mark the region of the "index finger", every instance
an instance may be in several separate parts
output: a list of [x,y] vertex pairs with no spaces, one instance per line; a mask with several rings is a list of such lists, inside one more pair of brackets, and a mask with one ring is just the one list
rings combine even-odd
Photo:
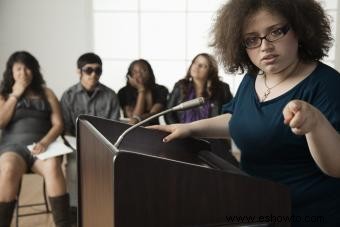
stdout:
[[150,129],[163,131],[167,132],[171,132],[171,129],[166,125],[154,125],[150,126],[144,127]]
[[299,105],[298,101],[294,100],[292,101],[290,101],[284,108],[282,112],[283,113],[284,121],[285,124],[288,124],[292,119],[296,113],[301,107],[301,105]]

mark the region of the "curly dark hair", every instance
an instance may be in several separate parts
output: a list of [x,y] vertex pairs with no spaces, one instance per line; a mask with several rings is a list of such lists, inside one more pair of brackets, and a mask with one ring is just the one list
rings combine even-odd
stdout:
[[180,86],[183,97],[187,97],[189,90],[192,85],[192,80],[190,72],[191,70],[192,65],[193,65],[197,58],[201,56],[207,59],[209,65],[208,76],[208,81],[210,81],[210,87],[206,82],[206,89],[205,89],[203,94],[202,94],[204,98],[210,98],[212,99],[220,94],[218,94],[220,90],[221,89],[218,89],[220,84],[220,80],[218,74],[218,66],[217,62],[213,56],[207,53],[200,53],[194,57],[189,68],[188,69],[185,78],[179,81]]
[[[137,59],[139,60],[135,60],[129,65],[128,70],[126,76],[131,75],[132,75],[132,71],[134,66],[136,65],[140,65],[142,68],[146,69],[146,71],[148,74],[148,78],[149,78],[146,82],[145,87],[148,89],[152,89],[154,88],[156,84],[155,80],[155,76],[152,68],[150,64],[147,60],[143,59]],[[127,79],[127,87],[129,87],[135,89],[129,83]]]
[[326,56],[332,44],[333,40],[331,36],[330,21],[320,4],[314,0],[231,0],[218,11],[216,20],[212,30],[213,40],[211,44],[215,49],[219,59],[223,64],[225,69],[232,73],[247,71],[256,74],[260,71],[251,61],[247,54],[243,43],[242,30],[246,20],[251,16],[261,9],[266,9],[273,13],[277,13],[285,18],[298,37],[299,44],[298,55],[301,61],[306,62],[310,62],[321,59]]
[[0,93],[4,98],[8,98],[8,96],[12,91],[12,87],[15,81],[14,81],[12,69],[15,63],[21,63],[23,64],[32,71],[32,75],[33,77],[28,89],[32,90],[36,94],[44,98],[45,98],[45,94],[44,89],[45,82],[42,75],[40,71],[40,67],[39,63],[35,57],[26,51],[17,51],[12,54],[7,61],[6,68],[3,74],[3,78],[0,85]]

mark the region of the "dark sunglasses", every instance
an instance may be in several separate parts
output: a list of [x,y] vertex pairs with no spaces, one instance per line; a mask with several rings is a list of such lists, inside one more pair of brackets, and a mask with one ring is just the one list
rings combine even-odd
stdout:
[[82,68],[82,72],[83,72],[88,75],[90,75],[94,72],[97,76],[101,76],[102,72],[102,68],[100,67],[93,68],[91,67],[85,67],[87,68]]

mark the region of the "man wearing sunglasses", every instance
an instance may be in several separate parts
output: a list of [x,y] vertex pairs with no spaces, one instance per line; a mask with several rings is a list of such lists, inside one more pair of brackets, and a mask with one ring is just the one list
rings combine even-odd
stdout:
[[[64,121],[64,134],[67,135],[76,136],[76,119],[81,114],[87,114],[106,118],[114,120],[118,120],[120,116],[120,107],[117,95],[113,90],[100,83],[99,80],[102,73],[102,62],[99,56],[93,53],[85,53],[78,58],[77,65],[77,73],[81,80],[76,84],[72,86],[63,93],[61,100],[61,104]],[[76,186],[77,169],[76,166],[76,154],[74,152],[67,156],[67,164],[66,169],[68,189],[70,194],[71,214],[72,219],[76,220],[77,193]]]

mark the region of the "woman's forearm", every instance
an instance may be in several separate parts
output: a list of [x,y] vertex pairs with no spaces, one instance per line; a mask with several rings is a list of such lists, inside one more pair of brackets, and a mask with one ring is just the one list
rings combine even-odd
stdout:
[[7,100],[5,100],[2,98],[1,97],[0,114],[0,128],[5,128],[8,123],[12,118],[16,107],[17,101],[18,103],[18,98],[14,96],[9,96]]
[[138,92],[138,94],[136,104],[133,110],[133,116],[141,116],[145,111],[145,99],[146,95],[145,90]]
[[189,124],[188,125],[190,128],[191,136],[199,138],[230,138],[228,125],[231,117],[231,115],[229,114],[224,114],[219,116],[202,120],[196,121]]
[[61,124],[57,125],[53,125],[51,129],[48,132],[39,142],[42,143],[47,146],[50,144],[54,141],[55,141],[58,136],[62,133],[63,129],[63,125]]
[[311,154],[316,162],[323,172],[331,176],[336,177],[340,177],[340,135],[329,122],[321,113],[318,125],[317,125],[314,130],[306,134],[307,141]]

